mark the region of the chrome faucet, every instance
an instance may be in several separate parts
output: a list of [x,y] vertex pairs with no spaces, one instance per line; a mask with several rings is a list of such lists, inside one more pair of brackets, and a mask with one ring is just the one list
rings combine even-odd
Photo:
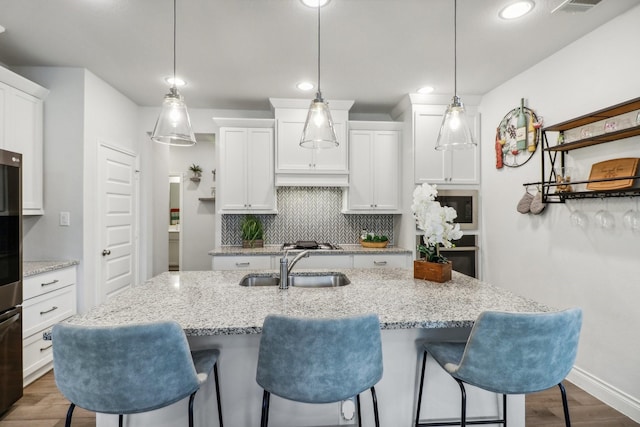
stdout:
[[292,269],[299,260],[305,257],[309,257],[310,250],[306,250],[298,253],[289,265],[288,258],[288,254],[289,250],[286,250],[284,256],[280,260],[280,274],[279,289],[288,289],[289,285],[288,279],[290,273]]

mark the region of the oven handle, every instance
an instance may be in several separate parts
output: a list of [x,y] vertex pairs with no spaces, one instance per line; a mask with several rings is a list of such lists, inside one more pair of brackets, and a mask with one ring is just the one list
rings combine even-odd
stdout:
[[0,335],[1,337],[4,332],[7,328],[8,328],[20,318],[21,313],[19,312],[14,315],[1,322],[0,323]]

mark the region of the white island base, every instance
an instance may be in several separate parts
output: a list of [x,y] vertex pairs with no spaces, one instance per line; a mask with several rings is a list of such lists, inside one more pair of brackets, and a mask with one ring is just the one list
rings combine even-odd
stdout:
[[[470,330],[466,328],[446,329],[412,329],[382,330],[384,369],[383,379],[376,385],[381,427],[410,427],[414,425],[415,410],[417,403],[416,394],[421,366],[421,352],[418,348],[419,341],[428,337],[465,340]],[[190,336],[189,341],[192,349],[215,347],[220,349],[219,372],[224,421],[225,427],[247,427],[260,425],[262,390],[255,381],[256,366],[260,334],[238,335]],[[275,427],[357,425],[357,420],[347,421],[342,418],[339,404],[310,405],[291,402],[272,395],[270,408],[269,425]],[[427,369],[421,419],[458,419],[460,412],[460,391],[456,382],[429,358]],[[159,410],[125,417],[125,427],[165,427],[188,426],[188,397],[179,402]],[[214,382],[210,377],[197,394],[194,407],[196,427],[218,427]],[[502,396],[467,386],[468,417],[482,416],[498,417],[502,400]],[[524,396],[509,396],[508,418],[510,427],[525,427]],[[374,426],[371,395],[367,390],[361,396],[363,426]],[[97,414],[97,427],[117,426],[117,416]]]

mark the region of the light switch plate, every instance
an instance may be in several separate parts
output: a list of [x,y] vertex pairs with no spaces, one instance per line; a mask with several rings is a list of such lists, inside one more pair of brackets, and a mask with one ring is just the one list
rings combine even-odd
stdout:
[[69,226],[70,224],[70,213],[68,212],[60,212],[59,219],[59,225],[62,226]]

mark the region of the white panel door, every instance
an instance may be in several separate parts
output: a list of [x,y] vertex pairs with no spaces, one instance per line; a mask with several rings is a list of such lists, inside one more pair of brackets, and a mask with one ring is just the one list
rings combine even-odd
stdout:
[[99,295],[101,302],[118,292],[134,284],[136,275],[135,256],[135,159],[133,155],[102,145],[100,146],[101,224],[102,244],[101,248],[102,260],[101,267],[102,271]]

